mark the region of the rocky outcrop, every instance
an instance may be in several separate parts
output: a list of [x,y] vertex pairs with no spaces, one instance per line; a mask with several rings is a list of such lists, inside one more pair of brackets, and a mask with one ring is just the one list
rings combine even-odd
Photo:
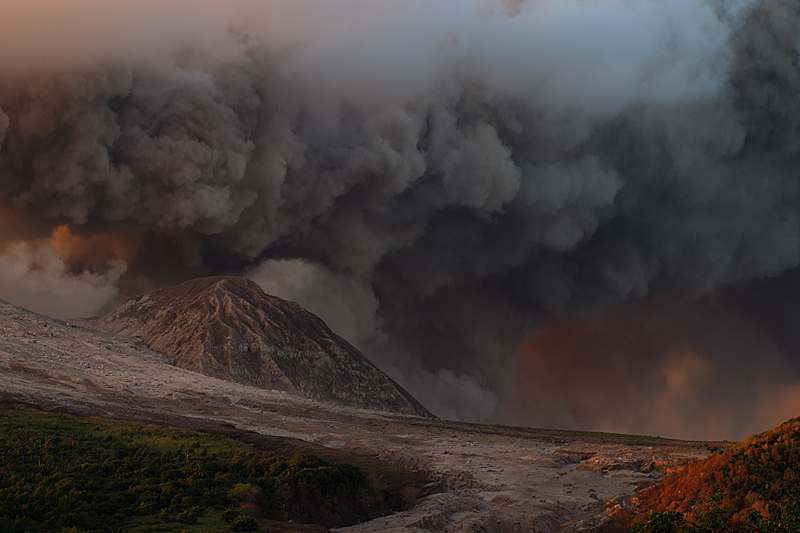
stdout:
[[322,320],[295,303],[265,294],[257,284],[244,278],[228,277],[211,277],[197,279],[125,301],[104,317],[94,320],[95,327],[116,333],[140,337],[149,348],[165,355],[173,365],[214,377],[266,389],[285,391],[315,400],[341,405],[423,416],[432,416],[418,401],[382,372],[354,347],[330,330]]

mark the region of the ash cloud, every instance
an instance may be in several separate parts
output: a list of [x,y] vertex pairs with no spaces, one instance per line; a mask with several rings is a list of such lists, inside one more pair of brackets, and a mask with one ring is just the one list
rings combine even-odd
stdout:
[[322,265],[298,259],[264,260],[253,270],[246,273],[248,278],[258,283],[265,292],[298,303],[306,309],[323,318],[329,327],[350,342],[360,350],[371,352],[387,341],[376,318],[379,303],[371,287],[354,278],[334,272]]
[[[467,419],[488,419],[510,393],[519,343],[545,321],[635,300],[658,288],[693,298],[716,288],[779,274],[800,264],[800,192],[797,184],[800,75],[798,71],[799,8],[789,0],[658,2],[652,0],[447,2],[235,2],[196,6],[175,0],[137,9],[132,24],[124,22],[134,3],[119,2],[112,8],[88,0],[80,4],[81,24],[57,26],[48,40],[31,40],[22,32],[2,34],[0,62],[0,200],[56,226],[69,222],[87,233],[109,231],[139,235],[142,242],[171,242],[181,251],[175,272],[252,272],[264,284],[277,284],[299,299],[339,302],[320,306],[322,317],[333,321],[342,305],[357,304],[340,327],[359,339],[371,336],[369,354],[436,412]],[[153,270],[146,245],[119,283]],[[5,7],[5,20],[31,24],[39,16]],[[309,273],[326,297],[318,298],[294,280]],[[111,34],[122,35],[113,47],[103,47]],[[720,364],[712,355],[699,354],[700,362]],[[175,36],[162,30],[180,20]],[[355,291],[350,297],[336,297],[344,288]]]
[[[555,320],[543,325],[519,352],[514,394],[501,409],[506,422],[579,429],[601,429],[693,439],[739,439],[775,426],[797,414],[800,361],[797,357],[796,316],[786,317],[791,325],[780,323],[781,313],[775,310],[793,296],[778,297],[752,287],[717,291],[692,302],[669,294],[652,294],[641,301],[579,318]],[[770,289],[796,287],[797,271],[770,282]],[[771,308],[761,316],[753,311],[766,305]]]
[[79,316],[93,316],[110,310],[118,295],[117,283],[127,268],[123,262],[113,261],[105,272],[99,273],[86,270],[75,272],[69,268],[62,253],[47,245],[30,246],[25,243],[16,243],[5,250],[0,256],[0,294],[2,298],[36,312],[59,318],[67,318]]
[[2,147],[8,127],[9,123],[9,119],[7,115],[0,111],[0,148]]

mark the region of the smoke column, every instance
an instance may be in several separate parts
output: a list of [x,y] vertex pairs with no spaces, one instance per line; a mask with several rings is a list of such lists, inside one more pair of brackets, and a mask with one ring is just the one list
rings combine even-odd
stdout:
[[[799,7],[790,0],[466,0],[229,1],[39,1],[0,4],[0,297],[59,315],[100,313],[124,296],[207,273],[246,274],[275,294],[295,299],[328,320],[436,413],[448,417],[735,439],[800,413],[798,356],[791,343],[772,340],[771,320],[789,332],[797,316],[767,281],[788,288],[800,260]],[[588,385],[589,374],[614,387],[618,397]],[[757,342],[735,343],[743,331],[753,331]],[[645,407],[632,413],[619,406],[632,399]],[[750,407],[738,418],[742,401],[727,400],[741,393]],[[714,336],[696,330],[705,323]]]

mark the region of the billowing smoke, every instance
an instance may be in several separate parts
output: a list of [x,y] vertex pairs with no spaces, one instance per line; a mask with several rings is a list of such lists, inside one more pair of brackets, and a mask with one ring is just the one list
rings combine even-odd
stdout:
[[[44,1],[0,8],[0,137],[0,212],[24,213],[25,222],[0,231],[8,258],[34,253],[19,241],[46,242],[61,226],[104,250],[87,261],[64,256],[56,273],[29,259],[28,272],[66,283],[116,288],[123,295],[203,273],[246,273],[275,293],[296,299],[330,321],[436,413],[467,419],[502,419],[525,423],[564,423],[610,430],[652,430],[626,417],[590,413],[575,403],[576,387],[540,387],[533,406],[521,408],[516,389],[552,382],[538,372],[593,369],[615,379],[632,374],[599,364],[604,360],[663,370],[662,375],[701,376],[743,362],[730,378],[705,389],[723,407],[693,412],[698,425],[735,410],[723,400],[740,387],[756,388],[746,371],[761,354],[725,356],[689,332],[677,351],[609,352],[593,348],[529,355],[553,331],[552,321],[574,320],[657,293],[668,293],[691,314],[703,306],[693,299],[780,274],[800,264],[800,122],[800,8],[790,0],[626,0],[312,1],[154,2]],[[689,400],[677,393],[642,402],[662,410]],[[797,394],[748,395],[762,409]],[[680,418],[660,426],[690,436],[700,433]],[[795,367],[796,351],[780,351],[783,359],[769,368]],[[626,379],[620,387],[644,398],[650,390]],[[720,437],[739,437],[743,427],[727,426]],[[104,306],[102,298],[82,311],[91,314]],[[536,364],[548,356],[562,362],[555,365]]]
[[112,262],[104,273],[94,273],[86,270],[76,273],[69,269],[64,256],[56,250],[48,246],[32,247],[24,243],[18,243],[8,248],[0,257],[0,293],[4,298],[19,305],[52,316],[65,316],[94,315],[108,309],[118,295],[117,282],[125,270],[125,264],[120,262]]
[[[701,439],[749,435],[763,430],[765,425],[797,416],[800,393],[796,305],[793,296],[770,294],[777,288],[797,287],[797,273],[765,286],[712,293],[692,302],[666,294],[653,294],[641,301],[580,318],[554,320],[542,326],[519,352],[514,394],[502,410],[506,422],[579,429],[621,428],[634,433]],[[789,303],[794,316],[783,314],[781,303]]]
[[255,269],[247,273],[247,277],[257,282],[266,293],[298,302],[305,308],[319,316],[325,317],[327,325],[362,351],[373,352],[387,341],[376,316],[379,307],[379,303],[371,287],[360,280],[350,276],[336,273],[319,264],[296,259],[264,261]]

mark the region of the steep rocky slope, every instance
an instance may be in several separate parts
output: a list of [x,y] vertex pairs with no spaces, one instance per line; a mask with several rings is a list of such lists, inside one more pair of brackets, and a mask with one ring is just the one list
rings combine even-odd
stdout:
[[244,278],[226,277],[211,277],[197,279],[125,301],[106,316],[92,321],[96,327],[110,332],[140,337],[146,346],[166,356],[173,365],[214,377],[262,388],[289,392],[311,399],[340,405],[424,416],[432,416],[423,406],[375,366],[355,348],[330,330],[321,319],[296,304],[264,293],[257,284]]

